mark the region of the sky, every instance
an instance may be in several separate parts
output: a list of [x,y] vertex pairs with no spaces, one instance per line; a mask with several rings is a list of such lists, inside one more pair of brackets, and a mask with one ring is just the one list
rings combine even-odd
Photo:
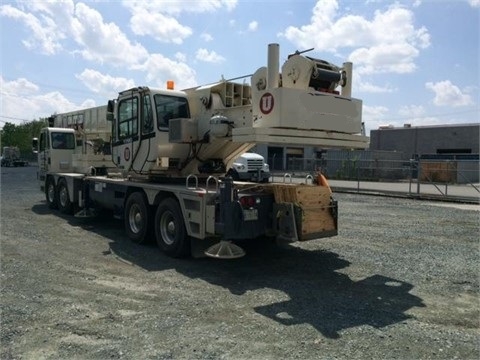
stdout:
[[368,133],[382,125],[405,126],[422,126],[473,123],[480,123],[479,32],[480,0],[344,0],[146,0],[48,1],[44,0],[12,1],[1,0],[0,5],[0,34],[1,39],[0,70],[0,127],[7,123],[20,124],[59,113],[106,104],[121,91],[136,86],[166,88],[166,80],[174,80],[177,90],[252,74],[267,63],[267,48],[269,43],[279,43],[281,65],[292,52],[314,48],[307,55],[339,65],[346,61],[352,61],[354,74],[352,96],[363,100],[363,119]]

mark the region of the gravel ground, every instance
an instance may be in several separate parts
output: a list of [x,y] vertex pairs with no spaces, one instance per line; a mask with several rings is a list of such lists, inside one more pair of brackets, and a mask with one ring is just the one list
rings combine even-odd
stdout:
[[1,169],[1,359],[382,359],[478,359],[480,355],[479,338],[479,206],[456,206],[411,200],[346,194],[336,194],[340,211],[339,236],[282,247],[260,241],[247,247],[247,256],[239,260],[192,259],[178,260],[165,257],[156,247],[135,245],[125,237],[122,222],[106,217],[87,221],[65,216],[48,209],[36,182],[36,167]]

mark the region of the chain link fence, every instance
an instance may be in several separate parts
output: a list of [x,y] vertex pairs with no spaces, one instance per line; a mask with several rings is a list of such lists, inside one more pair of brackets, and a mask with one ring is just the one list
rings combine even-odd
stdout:
[[426,195],[464,199],[471,199],[479,203],[480,196],[479,161],[474,159],[464,159],[460,158],[448,159],[412,159],[407,161],[399,159],[370,159],[358,157],[347,159],[311,159],[295,157],[287,159],[283,168],[279,162],[270,161],[269,165],[272,173],[282,177],[285,172],[295,177],[301,177],[318,172],[322,172],[333,186],[345,187],[359,191],[399,192],[413,196]]

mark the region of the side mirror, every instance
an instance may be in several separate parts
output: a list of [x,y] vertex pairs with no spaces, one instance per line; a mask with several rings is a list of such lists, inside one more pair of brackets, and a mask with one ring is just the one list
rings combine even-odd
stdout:
[[39,153],[38,152],[38,138],[33,138],[32,141],[32,152],[35,154]]
[[106,120],[109,121],[113,121],[114,119],[115,101],[116,100],[109,100],[107,104],[107,109]]

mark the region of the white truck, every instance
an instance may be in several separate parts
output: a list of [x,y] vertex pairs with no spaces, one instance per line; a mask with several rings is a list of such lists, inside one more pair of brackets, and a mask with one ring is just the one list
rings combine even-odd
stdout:
[[269,166],[265,161],[262,155],[250,152],[246,152],[234,160],[231,168],[227,172],[227,176],[231,176],[233,180],[240,181],[244,181],[261,182],[268,183],[271,176]]
[[21,158],[20,149],[16,146],[4,146],[2,151],[2,155],[1,160],[0,162],[2,167],[8,167],[15,166],[13,167],[23,166],[27,166],[29,165],[28,161]]
[[176,258],[188,255],[233,258],[245,255],[239,243],[266,236],[273,237],[280,241],[297,241],[337,235],[337,205],[323,177],[314,178],[306,184],[276,183],[263,184],[235,181],[225,174],[236,158],[259,143],[306,145],[329,147],[366,148],[369,139],[360,134],[362,102],[351,97],[352,63],[346,63],[339,67],[322,60],[306,57],[297,52],[291,55],[279,71],[279,44],[269,44],[268,49],[268,65],[257,70],[251,77],[251,83],[226,80],[181,91],[173,90],[170,85],[167,90],[138,87],[123,91],[105,106],[53,115],[48,128],[43,129],[38,140],[39,181],[49,207],[78,216],[94,216],[100,208],[111,210],[116,217],[123,219],[127,237],[140,244],[153,238],[165,253]]

